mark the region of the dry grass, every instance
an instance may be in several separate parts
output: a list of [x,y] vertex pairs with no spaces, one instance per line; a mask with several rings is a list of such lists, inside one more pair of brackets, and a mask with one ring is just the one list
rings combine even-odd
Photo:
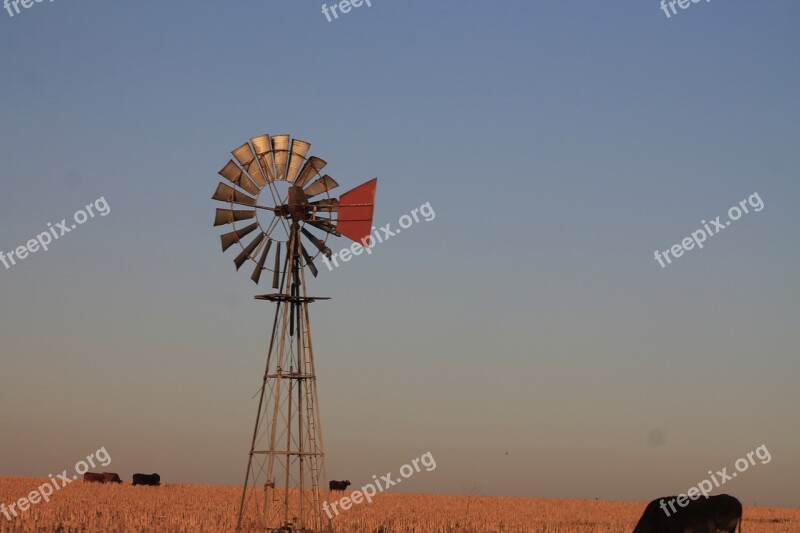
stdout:
[[[382,527],[384,533],[514,533],[518,532],[565,533],[588,532],[629,533],[644,507],[644,503],[492,497],[484,496],[453,496],[388,493],[378,495],[372,503],[357,505],[334,520],[334,529],[337,533],[352,532],[373,532]],[[233,530],[240,491],[239,487],[195,485],[164,485],[160,487],[134,487],[128,484],[120,485],[85,484],[78,480],[55,494],[49,503],[39,503],[10,522],[0,513],[0,531],[94,532],[131,531],[149,532],[228,531]],[[744,533],[800,532],[800,510],[763,508],[745,508]],[[32,478],[0,478],[0,503],[10,504],[46,481]]]

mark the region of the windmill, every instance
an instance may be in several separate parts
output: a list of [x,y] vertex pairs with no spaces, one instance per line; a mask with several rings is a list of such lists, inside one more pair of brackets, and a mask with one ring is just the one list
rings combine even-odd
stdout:
[[228,205],[216,210],[214,226],[231,225],[233,229],[221,236],[223,252],[237,244],[241,248],[234,260],[237,271],[249,261],[255,264],[251,278],[258,285],[264,272],[270,272],[273,292],[254,297],[276,305],[243,489],[237,519],[237,529],[294,532],[331,531],[330,519],[322,513],[322,493],[326,481],[325,460],[309,315],[309,303],[328,298],[307,295],[306,270],[316,277],[319,272],[314,262],[319,255],[332,256],[326,242],[332,236],[344,236],[365,246],[370,243],[377,177],[335,198],[330,193],[339,185],[331,176],[320,174],[327,162],[315,156],[307,157],[310,143],[284,135],[265,134],[251,139],[232,151],[233,158],[218,173],[228,181],[219,184],[212,198]]

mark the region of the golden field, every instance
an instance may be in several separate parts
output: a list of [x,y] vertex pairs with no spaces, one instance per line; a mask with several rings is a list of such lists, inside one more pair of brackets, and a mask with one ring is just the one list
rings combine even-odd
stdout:
[[[333,520],[335,532],[373,532],[382,529],[382,533],[531,532],[597,532],[630,533],[646,503],[478,496],[384,493],[376,496],[371,504],[361,503]],[[128,484],[87,484],[75,481],[54,494],[49,502],[41,502],[11,521],[0,513],[0,532],[23,531],[94,532],[121,531],[157,532],[230,531],[234,528],[241,488],[226,486],[167,484],[159,487],[135,487]],[[800,509],[745,507],[743,531],[747,533],[800,532]],[[32,478],[0,478],[0,503],[11,504],[48,480]]]

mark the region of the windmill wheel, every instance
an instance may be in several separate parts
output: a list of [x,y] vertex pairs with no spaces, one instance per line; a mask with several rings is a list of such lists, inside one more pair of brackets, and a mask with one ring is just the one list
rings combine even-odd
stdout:
[[[217,208],[214,226],[231,224],[233,230],[221,236],[223,253],[237,243],[241,249],[234,260],[237,271],[248,261],[255,263],[251,278],[257,284],[265,270],[273,272],[273,287],[277,288],[281,277],[288,267],[287,257],[294,254],[303,268],[308,267],[315,277],[318,272],[313,260],[320,254],[332,256],[326,242],[330,236],[345,236],[355,241],[364,241],[371,232],[376,182],[375,178],[342,195],[340,199],[331,197],[330,192],[339,185],[331,176],[319,174],[327,162],[315,156],[307,157],[311,143],[284,135],[270,136],[266,134],[251,139],[232,151],[233,158],[218,173],[230,183],[220,182],[212,199],[228,204],[226,208]],[[310,252],[303,242],[303,237],[312,247]],[[296,235],[296,243],[292,243],[292,235]]]

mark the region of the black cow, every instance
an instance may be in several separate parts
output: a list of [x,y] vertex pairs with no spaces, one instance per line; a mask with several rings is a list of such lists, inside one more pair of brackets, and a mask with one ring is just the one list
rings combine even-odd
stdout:
[[150,475],[146,474],[137,473],[133,475],[132,484],[135,485],[160,486],[160,478],[159,474],[155,473]]
[[122,481],[120,477],[117,473],[112,473],[104,472],[100,475],[102,475],[103,481],[105,483],[122,483]]
[[349,485],[351,485],[350,480],[341,481],[331,480],[329,483],[329,491],[342,491],[346,490]]
[[[701,495],[697,500],[688,499],[685,495],[681,495],[682,500],[686,498],[688,503],[684,508],[677,503],[677,496],[672,496],[656,499],[649,503],[632,533],[716,533],[720,531],[727,533],[735,533],[738,524],[741,533],[742,505],[738,499],[726,494],[711,496],[707,499]],[[671,499],[675,501],[670,505]]]
[[83,482],[92,482],[105,483],[105,480],[103,474],[90,472],[86,472],[83,476]]

